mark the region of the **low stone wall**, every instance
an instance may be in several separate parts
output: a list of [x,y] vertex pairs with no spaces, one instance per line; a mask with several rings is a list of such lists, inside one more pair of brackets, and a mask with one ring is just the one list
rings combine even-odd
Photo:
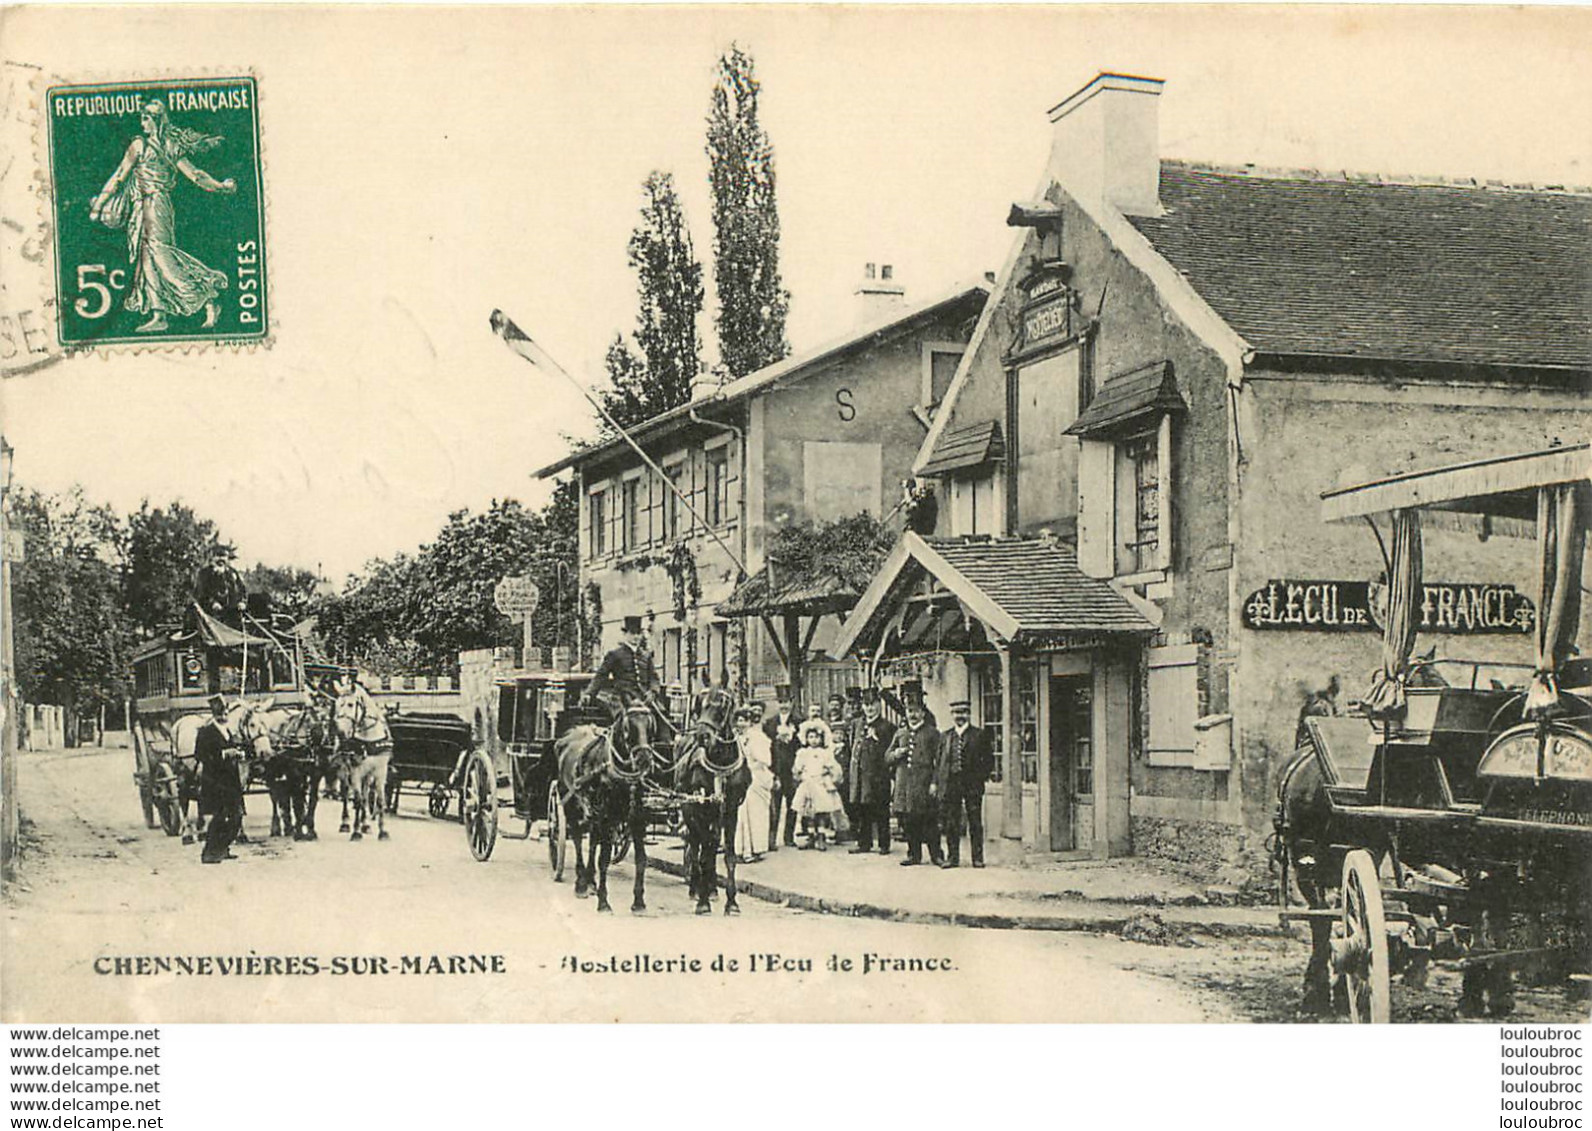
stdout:
[[1130,819],[1135,856],[1165,861],[1195,877],[1215,885],[1226,898],[1234,902],[1257,902],[1271,899],[1275,883],[1264,841],[1249,830],[1231,824],[1136,815]]

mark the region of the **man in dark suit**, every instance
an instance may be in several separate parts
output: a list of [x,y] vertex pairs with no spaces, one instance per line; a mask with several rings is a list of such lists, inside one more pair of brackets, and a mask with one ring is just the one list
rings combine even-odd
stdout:
[[952,726],[940,735],[940,759],[936,780],[940,803],[941,827],[946,840],[947,858],[943,867],[954,868],[960,865],[960,842],[965,822],[971,845],[972,867],[984,868],[984,833],[982,814],[984,786],[994,766],[993,737],[987,730],[970,725],[970,702],[958,699],[950,704]]
[[921,696],[906,696],[907,727],[897,737],[887,760],[897,768],[892,806],[901,817],[903,831],[908,841],[908,854],[901,866],[921,865],[923,848],[927,848],[931,863],[939,865],[943,863],[938,826],[939,813],[936,781],[940,752],[940,735],[928,715]]
[[789,685],[780,685],[777,690],[777,710],[762,723],[763,732],[770,739],[775,785],[770,811],[769,842],[770,851],[776,851],[780,844],[780,815],[783,807],[783,845],[794,846],[796,815],[793,805],[796,786],[794,768],[800,740],[796,732],[800,721],[796,715]]
[[215,696],[210,701],[212,716],[196,733],[195,754],[200,773],[199,812],[210,819],[200,861],[206,864],[215,864],[234,857],[229,848],[240,833],[243,793],[237,759],[228,753],[230,740],[225,721],[226,705],[221,696]]
[[895,741],[897,727],[883,716],[879,692],[874,688],[867,688],[861,693],[862,717],[852,720],[849,741],[851,754],[848,790],[858,842],[851,852],[864,853],[872,850],[877,836],[879,854],[888,855],[890,851],[890,806],[891,778],[886,756]]
[[643,626],[641,616],[627,616],[623,618],[620,642],[607,652],[582,698],[583,704],[603,704],[607,709],[612,721],[618,721],[625,708],[637,702],[650,702],[658,681],[650,654],[643,647]]

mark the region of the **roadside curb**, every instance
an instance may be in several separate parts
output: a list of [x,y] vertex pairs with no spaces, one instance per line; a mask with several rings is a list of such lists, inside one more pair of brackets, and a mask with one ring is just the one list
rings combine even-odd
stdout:
[[[1122,910],[1103,910],[1084,900],[1071,912],[1042,914],[1026,913],[1003,914],[988,912],[942,912],[889,907],[874,903],[819,897],[757,881],[738,878],[738,889],[743,894],[767,902],[823,914],[907,923],[1000,930],[1061,931],[1119,935],[1128,924],[1146,915],[1155,915],[1168,925],[1211,937],[1288,937],[1289,932],[1278,923],[1222,922],[1176,913],[1176,909],[1146,905],[1120,905]],[[684,865],[670,859],[648,855],[648,867],[683,880]]]

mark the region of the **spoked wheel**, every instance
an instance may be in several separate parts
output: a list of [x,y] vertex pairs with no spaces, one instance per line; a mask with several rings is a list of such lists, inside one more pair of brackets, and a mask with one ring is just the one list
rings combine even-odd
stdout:
[[496,789],[496,776],[491,764],[483,753],[476,751],[470,758],[465,768],[461,791],[461,814],[471,852],[475,860],[483,862],[489,859],[494,848],[498,829]]
[[1355,849],[1345,857],[1341,893],[1342,907],[1341,936],[1332,939],[1332,959],[1334,974],[1344,978],[1351,1022],[1360,1023],[1388,1023],[1390,1018],[1389,952],[1381,887],[1374,859],[1365,849]]
[[563,882],[567,851],[567,837],[566,818],[559,790],[559,783],[555,780],[549,783],[547,806],[547,841],[549,858],[555,882]]
[[618,863],[624,860],[628,854],[631,846],[631,835],[628,826],[623,826],[619,831],[612,848],[611,863]]
[[390,772],[387,781],[384,802],[387,813],[394,814],[398,812],[402,783],[402,779]]
[[438,784],[433,786],[428,797],[428,810],[430,815],[435,818],[445,818],[448,812],[450,795],[448,787],[442,784]]
[[158,812],[160,826],[167,836],[177,836],[181,830],[181,811],[180,792],[174,769],[166,762],[159,762],[155,768],[155,779],[151,787],[155,807]]
[[141,780],[138,785],[140,803],[146,829],[152,829],[158,827],[160,822],[157,815],[153,792],[147,780]]

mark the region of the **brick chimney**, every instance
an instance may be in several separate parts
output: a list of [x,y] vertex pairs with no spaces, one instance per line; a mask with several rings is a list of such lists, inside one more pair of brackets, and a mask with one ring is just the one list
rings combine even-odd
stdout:
[[1158,215],[1161,211],[1158,194],[1160,168],[1158,102],[1163,80],[1103,72],[1048,112],[1053,130],[1049,170],[1052,178],[1086,203],[1111,205],[1126,215]]
[[894,267],[890,264],[878,264],[870,262],[865,265],[864,278],[854,292],[856,299],[857,322],[861,324],[887,318],[891,311],[905,306],[905,288],[894,279]]

